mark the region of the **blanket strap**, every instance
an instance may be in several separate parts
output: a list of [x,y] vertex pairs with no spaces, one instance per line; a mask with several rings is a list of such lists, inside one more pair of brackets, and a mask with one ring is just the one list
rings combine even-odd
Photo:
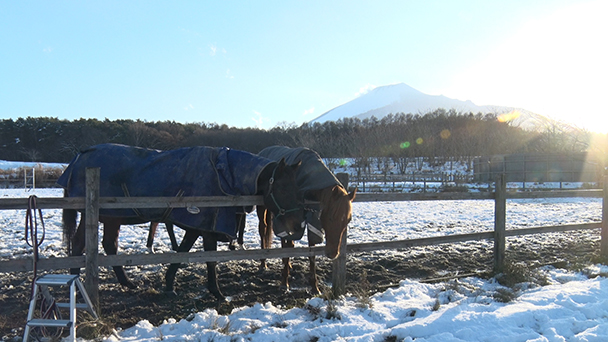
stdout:
[[[172,212],[173,208],[172,207],[168,207],[164,212],[161,217],[158,221],[160,222],[164,222],[170,214]],[[123,184],[122,182],[121,187],[126,198],[127,197],[131,197],[128,190],[127,186],[124,182]],[[135,213],[137,216],[143,220],[147,220],[149,218],[145,218],[137,208],[131,208]],[[182,197],[185,192],[186,191],[184,191],[180,189],[176,195],[175,197]]]
[[[161,217],[161,222],[164,222],[168,217],[172,211],[173,209],[172,207],[168,207],[165,211]],[[182,197],[185,192],[186,191],[184,191],[180,189],[176,195],[175,197]]]
[[[121,187],[126,198],[127,197],[131,197],[128,190],[127,186],[124,182],[123,184],[122,182]],[[140,211],[136,208],[131,208],[139,218],[144,219],[143,216]]]

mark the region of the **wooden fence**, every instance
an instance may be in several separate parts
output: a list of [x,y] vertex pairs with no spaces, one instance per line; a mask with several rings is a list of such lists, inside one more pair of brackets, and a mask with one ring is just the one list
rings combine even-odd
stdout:
[[518,154],[486,156],[474,158],[474,181],[479,182],[493,181],[499,175],[505,175],[507,182],[521,182],[525,188],[526,182],[576,182],[601,183],[604,172],[604,163],[601,157],[592,154],[584,153],[550,154],[528,153],[518,153]]
[[356,176],[351,179],[352,183],[357,185],[360,191],[365,192],[402,192],[405,184],[409,183],[416,184],[421,184],[424,191],[427,189],[427,183],[439,183],[443,185],[453,183],[457,185],[467,183],[473,182],[473,176],[464,174],[434,173],[423,173],[414,172],[400,175],[391,174],[389,175],[366,175]]
[[[357,195],[355,202],[451,200],[495,200],[495,221],[494,230],[476,233],[370,243],[346,244],[346,238],[342,242],[343,253],[333,263],[332,281],[334,294],[344,293],[346,277],[346,254],[351,253],[390,249],[401,249],[416,246],[424,246],[475,240],[494,239],[495,271],[500,272],[504,265],[506,237],[532,234],[601,228],[601,255],[608,255],[608,182],[604,182],[604,190],[575,190],[524,192],[507,192],[504,177],[498,177],[494,192],[462,193],[387,193],[383,194],[361,193]],[[155,197],[151,198],[135,197],[99,197],[99,169],[87,169],[87,190],[84,198],[37,198],[37,207],[41,209],[86,209],[86,220],[87,252],[85,256],[41,259],[37,262],[37,270],[65,269],[77,267],[85,269],[85,286],[96,308],[99,308],[99,288],[98,270],[100,266],[161,264],[162,263],[201,263],[211,261],[247,260],[324,255],[324,247],[301,247],[290,249],[268,249],[231,251],[121,255],[98,255],[98,219],[99,209],[112,208],[158,208],[195,206],[200,207],[243,206],[262,204],[261,196],[250,196],[234,197],[226,196],[204,197]],[[510,230],[506,230],[506,199],[541,198],[569,198],[571,197],[603,198],[602,222]],[[0,272],[25,272],[33,270],[33,261],[26,259],[19,259],[0,263]],[[1,198],[0,209],[26,209],[28,200],[24,198]]]

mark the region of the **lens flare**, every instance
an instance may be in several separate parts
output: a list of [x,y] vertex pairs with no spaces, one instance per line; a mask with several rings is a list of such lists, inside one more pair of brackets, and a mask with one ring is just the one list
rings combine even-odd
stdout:
[[416,138],[416,144],[420,145],[423,144],[423,140],[422,138],[418,138],[417,140]]
[[410,147],[410,142],[408,141],[404,141],[406,142],[402,142],[400,145],[401,150],[402,149],[406,149]]
[[447,139],[451,136],[451,132],[447,129],[445,129],[441,131],[440,135],[442,139]]
[[342,168],[343,167],[347,166],[347,162],[346,159],[340,159],[339,164]]
[[517,110],[513,110],[512,112],[500,114],[498,117],[498,121],[501,122],[509,122],[514,120],[521,116],[521,112],[520,112]]

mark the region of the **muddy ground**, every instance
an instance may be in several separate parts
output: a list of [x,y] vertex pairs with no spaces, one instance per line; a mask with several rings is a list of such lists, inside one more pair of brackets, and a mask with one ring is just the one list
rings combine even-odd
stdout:
[[[92,319],[88,314],[80,314],[79,336],[90,339],[96,336],[109,334],[112,329],[126,329],[145,319],[156,325],[170,318],[185,319],[189,314],[211,308],[215,309],[221,314],[230,314],[234,308],[269,302],[284,308],[302,307],[311,296],[307,282],[308,262],[307,258],[296,258],[293,262],[293,268],[291,280],[292,289],[287,293],[280,288],[281,260],[270,260],[269,268],[261,272],[256,261],[223,262],[218,266],[220,287],[225,295],[230,297],[229,301],[218,303],[206,290],[206,265],[192,264],[178,272],[176,283],[177,298],[163,292],[165,267],[158,267],[153,271],[130,270],[130,275],[139,285],[139,289],[131,290],[119,286],[113,273],[102,268],[100,276],[101,321],[96,324],[82,323]],[[476,273],[481,277],[492,277],[493,256],[491,242],[469,242],[431,247],[418,247],[391,253],[367,253],[348,256],[347,291],[352,294],[371,294],[383,291],[407,278],[425,280],[448,276]],[[517,238],[509,242],[506,256],[510,262],[522,263],[532,268],[545,265],[574,269],[595,263],[599,258],[599,232],[572,232],[559,234],[548,234],[540,243],[538,239]],[[32,276],[30,272],[29,273],[0,274],[0,336],[4,341],[21,340],[27,315]],[[331,278],[331,262],[324,258],[318,257],[318,275],[321,281],[321,291],[328,291]]]

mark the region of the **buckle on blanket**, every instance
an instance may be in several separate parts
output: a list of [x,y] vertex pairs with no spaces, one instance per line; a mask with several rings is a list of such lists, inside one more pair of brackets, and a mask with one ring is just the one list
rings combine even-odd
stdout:
[[195,215],[200,213],[200,209],[197,207],[192,205],[188,205],[186,209],[188,213]]

